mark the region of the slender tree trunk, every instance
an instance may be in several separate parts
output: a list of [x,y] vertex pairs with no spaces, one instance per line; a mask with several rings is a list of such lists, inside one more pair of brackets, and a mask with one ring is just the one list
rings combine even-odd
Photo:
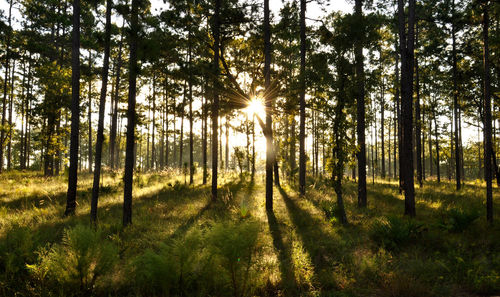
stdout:
[[456,37],[455,14],[455,1],[453,0],[452,3],[452,41],[452,54],[453,87],[453,106],[454,124],[455,128],[454,132],[455,168],[456,190],[460,190],[461,186],[460,156],[459,125],[458,113],[459,108],[458,101],[458,88],[457,65],[456,42]]
[[187,82],[185,79],[184,83],[183,92],[183,98],[181,108],[181,124],[179,140],[179,167],[177,168],[182,169],[183,167],[183,152],[184,142],[183,144],[184,136],[184,123],[185,109],[184,111],[185,106],[187,91]]
[[228,171],[229,165],[229,117],[230,116],[226,115],[225,120],[225,139],[226,137],[225,146],[225,170]]
[[155,144],[156,116],[156,77],[157,76],[153,75],[153,86],[152,105],[153,103],[152,110],[153,114],[152,119],[152,127],[151,154],[151,166],[153,170],[156,170],[156,148]]
[[271,211],[273,210],[273,167],[274,161],[273,154],[272,117],[272,113],[273,101],[272,94],[270,94],[270,75],[271,53],[271,46],[270,39],[271,35],[269,19],[270,15],[269,4],[269,0],[264,0],[264,67],[265,89],[266,123],[265,127],[266,131],[266,180],[266,210]]
[[[418,61],[418,57],[415,57],[415,85],[416,91],[415,112],[416,116],[415,123],[415,129],[416,151],[417,179],[419,184],[419,188],[423,186],[423,180],[422,157],[422,150],[421,135],[422,127],[421,123],[420,92],[419,69]],[[418,20],[415,26],[416,27],[415,38],[415,43],[418,47],[418,37],[419,35]]]
[[[194,145],[193,132],[193,109],[192,105],[193,101],[192,90],[192,71],[189,71],[189,121],[190,125],[189,136],[189,172],[190,176],[189,180],[189,184],[193,184],[194,182],[194,173],[195,167],[194,169],[193,149]],[[189,67],[191,67],[191,61],[192,57],[191,48],[191,44],[189,44]],[[191,31],[189,35],[191,36]]]
[[73,0],[73,21],[72,44],[72,90],[71,113],[71,131],[70,154],[70,162],[68,182],[67,201],[65,213],[65,216],[74,215],[76,206],[77,175],[78,165],[79,132],[79,126],[80,108],[79,104],[80,86],[80,62],[79,58],[80,52],[80,0]]
[[[12,34],[7,33],[7,38],[5,52],[6,50],[4,72],[5,73],[4,78],[3,90],[2,111],[1,127],[0,138],[0,173],[2,172],[4,163],[4,146],[6,138],[5,127],[6,118],[7,96],[8,83],[9,79],[10,61],[10,48],[11,38]],[[14,0],[10,0],[9,3],[8,26],[8,30],[12,30],[11,20],[12,18],[12,9]]]
[[204,186],[207,182],[208,174],[207,162],[208,160],[207,156],[208,138],[208,121],[207,98],[207,94],[204,92],[205,93],[204,98],[204,102],[202,107],[203,117],[203,140],[202,144],[203,172],[203,182]]
[[415,11],[415,0],[409,0],[408,19],[408,31],[406,35],[405,24],[404,0],[398,0],[399,31],[400,47],[402,62],[401,88],[402,94],[402,110],[401,114],[403,123],[403,149],[400,153],[400,158],[402,161],[402,168],[401,173],[403,173],[405,201],[405,214],[414,217],[416,214],[415,206],[414,187],[413,156],[413,146],[412,142],[413,130],[413,113],[412,109],[413,79],[414,37]]
[[385,138],[384,140],[385,134],[385,117],[384,119],[385,113],[385,101],[384,94],[385,92],[384,79],[382,76],[382,83],[381,104],[381,124],[380,122],[381,128],[380,126],[381,136],[381,176],[384,180],[386,176],[385,157]]
[[434,109],[434,122],[435,136],[436,154],[436,161],[437,179],[437,180],[439,184],[441,180],[440,169],[440,158],[439,141],[439,137],[437,121],[437,117]]
[[[112,170],[113,170],[119,167],[118,162],[119,154],[116,141],[117,135],[118,110],[119,97],[120,91],[120,84],[122,61],[123,35],[123,33],[121,33],[118,52],[118,58],[116,72],[115,84],[113,97],[114,99],[114,104],[111,122],[110,139],[110,166]],[[123,24],[122,29],[123,31]]]
[[135,160],[134,156],[136,113],[136,81],[139,68],[137,61],[137,52],[138,40],[139,22],[138,20],[139,0],[132,0],[131,15],[130,36],[129,40],[130,44],[129,63],[129,84],[127,118],[127,129],[126,150],[124,179],[124,193],[123,216],[123,226],[126,227],[132,223],[132,196],[133,174]]
[[88,139],[88,169],[91,174],[93,171],[92,165],[93,161],[92,138],[92,116],[91,118],[92,112],[92,57],[91,50],[89,50],[89,67],[90,71],[88,85]]
[[215,7],[213,19],[213,26],[214,48],[214,59],[213,63],[214,71],[213,92],[212,113],[212,184],[211,191],[212,199],[214,202],[217,198],[218,170],[218,150],[217,146],[218,142],[218,128],[219,106],[218,79],[219,73],[219,53],[220,31],[220,21],[219,16],[221,4],[221,0],[215,0]]
[[7,147],[7,170],[10,170],[12,166],[12,149],[13,125],[12,119],[13,115],[14,96],[15,80],[15,73],[16,61],[14,58],[13,63],[11,77],[9,101],[9,105],[8,126],[8,131],[7,138],[8,142]]
[[432,144],[432,121],[430,115],[430,113],[428,117],[429,125],[429,131],[428,140],[429,158],[429,162],[430,176],[432,177],[434,172],[433,171],[433,163]]
[[91,206],[91,221],[95,224],[97,221],[97,213],[99,190],[99,185],[101,169],[102,149],[104,138],[104,123],[106,100],[106,96],[108,80],[110,48],[111,28],[111,20],[112,0],[106,0],[106,18],[105,29],[104,50],[104,54],[102,74],[102,80],[99,105],[99,113],[96,146],[96,150],[92,193]]
[[489,0],[483,0],[483,17],[482,21],[483,29],[483,55],[484,77],[483,79],[484,83],[484,102],[483,100],[484,124],[484,174],[486,182],[486,198],[487,220],[491,225],[493,222],[493,208],[492,185],[492,164],[491,159],[492,137],[491,133],[492,129],[491,102],[490,79],[489,50],[489,39],[488,35],[489,27],[489,14],[488,10],[489,4]]
[[255,142],[255,115],[253,115],[252,126],[252,170],[251,177],[253,181],[255,175],[256,169],[256,165],[255,167],[256,161]]
[[301,53],[300,70],[300,79],[299,102],[300,108],[299,141],[299,191],[301,195],[305,195],[306,187],[306,164],[305,141],[305,120],[306,116],[305,105],[305,94],[306,90],[305,75],[306,51],[306,24],[305,20],[306,8],[306,0],[300,0],[300,49]]
[[[358,166],[358,206],[363,208],[367,206],[366,175],[366,155],[365,132],[366,127],[365,124],[365,83],[363,51],[363,41],[362,36],[358,36],[355,41],[354,47],[356,80],[356,93],[357,109],[356,113],[357,127],[356,125],[358,150],[357,154]],[[362,25],[363,21],[362,4],[362,0],[355,0],[355,14],[358,24]]]

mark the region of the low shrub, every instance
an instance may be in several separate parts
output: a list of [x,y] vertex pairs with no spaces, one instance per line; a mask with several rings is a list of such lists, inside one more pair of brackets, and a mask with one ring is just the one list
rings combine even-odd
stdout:
[[208,242],[216,258],[214,260],[225,274],[227,282],[233,291],[233,296],[246,296],[250,293],[249,285],[251,277],[251,269],[256,262],[255,257],[261,249],[261,245],[259,241],[259,234],[260,228],[257,222],[250,221],[245,221],[241,222],[233,222],[222,224],[216,224],[208,235]]
[[25,266],[26,263],[33,263],[36,257],[34,252],[35,246],[32,230],[27,227],[17,225],[13,225],[6,230],[4,236],[0,238],[0,279],[6,282],[13,282],[27,273]]
[[478,211],[474,209],[465,211],[458,209],[451,209],[444,214],[442,223],[439,225],[443,228],[451,232],[459,233],[464,231],[472,225],[476,219],[478,219],[480,215]]
[[113,268],[118,258],[118,251],[115,245],[107,240],[103,240],[101,232],[95,231],[88,226],[78,225],[73,228],[66,229],[63,236],[62,243],[41,249],[38,253],[38,263],[31,265],[26,265],[32,274],[35,281],[44,289],[44,283],[51,283],[53,288],[59,287],[63,295],[83,295],[88,296],[93,294],[96,284],[96,282],[108,274]]
[[415,241],[421,233],[421,229],[423,225],[411,219],[404,219],[394,216],[390,216],[385,219],[381,219],[374,222],[371,226],[369,232],[370,238],[378,245],[390,251],[399,251],[403,247]]
[[162,244],[158,251],[148,250],[142,255],[136,258],[133,264],[133,273],[136,287],[141,293],[149,295],[189,295],[188,292],[196,292],[199,286],[198,281],[202,274],[200,273],[206,262],[202,258],[203,235],[200,230],[195,229],[182,238],[173,240],[170,244]]

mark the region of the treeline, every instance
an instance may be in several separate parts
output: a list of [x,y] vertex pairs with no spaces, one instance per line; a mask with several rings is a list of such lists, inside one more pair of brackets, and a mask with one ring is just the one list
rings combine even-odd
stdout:
[[[493,221],[492,179],[500,176],[497,159],[500,94],[499,24],[500,5],[495,1],[412,0],[406,1],[355,1],[352,13],[330,12],[317,19],[306,18],[307,1],[285,1],[277,15],[270,14],[269,1],[234,0],[150,2],[146,0],[118,1],[8,1],[1,20],[2,78],[2,105],[0,145],[0,170],[23,169],[41,170],[46,177],[69,172],[67,215],[74,212],[78,171],[94,171],[93,216],[96,220],[101,168],[124,171],[125,187],[124,224],[131,223],[132,171],[179,169],[189,175],[189,184],[193,183],[196,170],[201,170],[204,184],[212,179],[212,197],[217,199],[217,169],[256,171],[256,138],[262,132],[266,138],[266,207],[272,211],[272,184],[279,184],[279,177],[298,183],[300,194],[306,193],[306,176],[331,178],[337,197],[340,221],[346,222],[342,199],[342,182],[347,176],[358,181],[358,206],[365,207],[368,203],[366,185],[370,178],[398,179],[405,196],[405,214],[416,216],[414,182],[421,186],[426,179],[454,179],[458,191],[466,179],[483,179],[487,182],[487,220]],[[266,112],[265,118],[241,111],[255,100],[262,97]],[[234,134],[242,134],[243,143],[235,143]]]

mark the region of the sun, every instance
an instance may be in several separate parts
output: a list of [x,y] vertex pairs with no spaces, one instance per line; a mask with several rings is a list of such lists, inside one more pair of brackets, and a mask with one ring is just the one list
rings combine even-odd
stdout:
[[253,97],[248,103],[246,108],[245,109],[246,115],[250,118],[254,116],[254,115],[258,116],[262,119],[266,118],[265,117],[265,108],[264,99],[260,97]]

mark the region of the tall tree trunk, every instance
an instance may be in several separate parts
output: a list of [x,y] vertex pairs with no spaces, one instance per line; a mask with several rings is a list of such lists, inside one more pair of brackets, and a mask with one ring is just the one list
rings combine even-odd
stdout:
[[435,138],[436,152],[436,160],[437,180],[439,184],[441,180],[440,167],[440,162],[439,137],[436,112],[435,109],[433,113],[434,119]]
[[13,115],[14,96],[15,80],[15,73],[16,61],[14,58],[13,63],[11,77],[9,101],[9,105],[8,126],[8,131],[7,138],[8,142],[7,147],[7,170],[10,170],[12,166],[12,149],[13,125],[12,119]]
[[184,126],[185,106],[187,91],[187,82],[188,81],[184,80],[183,94],[183,98],[181,106],[181,124],[179,140],[179,164],[178,168],[182,170],[183,166],[183,154],[184,142],[183,144],[184,136]]
[[151,168],[156,171],[156,154],[155,139],[156,119],[156,77],[157,76],[153,75],[153,84],[152,105],[153,103],[152,109],[153,113],[152,118],[152,131],[151,150]]
[[[422,150],[421,135],[422,127],[421,123],[420,92],[419,70],[418,61],[418,57],[415,57],[415,85],[416,91],[415,112],[416,116],[415,123],[415,129],[416,151],[417,179],[419,184],[419,188],[423,186],[423,181],[422,158]],[[419,33],[418,20],[415,26],[416,27],[415,38],[415,43],[418,47],[418,35]]]
[[[357,127],[356,125],[358,150],[357,154],[358,166],[358,207],[367,207],[366,175],[366,155],[365,132],[366,127],[365,124],[365,89],[364,91],[365,82],[363,54],[363,40],[361,35],[356,38],[354,46],[356,81],[356,93],[357,109],[356,113]],[[355,0],[355,17],[356,15],[358,25],[363,26],[362,4],[362,0]]]
[[[204,91],[204,101],[202,107],[203,117],[202,115],[203,121],[202,123],[203,127],[203,139],[202,143],[203,175],[203,184],[204,186],[207,182],[208,174],[207,161],[208,133],[208,122],[207,99],[207,95]],[[205,89],[206,91],[206,86]]]
[[128,92],[127,127],[126,152],[125,162],[124,181],[123,225],[125,227],[132,223],[132,196],[133,174],[135,159],[134,149],[135,141],[136,109],[136,85],[137,75],[139,71],[139,67],[137,61],[137,53],[138,39],[139,23],[138,19],[139,3],[140,0],[132,0],[130,33],[129,68],[129,88]]
[[70,161],[68,182],[67,201],[65,215],[74,215],[76,206],[77,175],[78,165],[79,131],[79,127],[80,123],[79,119],[80,115],[79,97],[80,93],[80,62],[79,58],[80,52],[80,0],[73,0],[73,20],[72,43],[72,90],[71,113]]
[[337,210],[338,208],[337,216],[340,223],[344,225],[348,223],[343,201],[342,182],[345,169],[345,162],[347,158],[347,151],[345,138],[346,118],[344,111],[346,96],[345,88],[346,76],[344,68],[345,60],[344,62],[342,54],[340,60],[338,63],[339,88],[338,101],[335,107],[335,118],[333,126],[333,132],[335,139],[333,154],[335,161],[333,172],[334,181],[333,182],[334,188],[337,198]]
[[430,174],[428,174],[432,177],[434,172],[433,171],[433,163],[432,144],[432,121],[430,115],[430,113],[428,117],[429,125],[429,131],[428,140],[429,158],[429,164]]
[[96,146],[96,150],[94,172],[93,186],[92,190],[91,207],[90,216],[91,214],[91,221],[95,224],[97,221],[97,213],[99,190],[99,185],[101,169],[102,149],[104,138],[104,123],[106,100],[106,96],[108,80],[110,48],[111,28],[111,20],[112,0],[106,0],[106,19],[105,28],[104,51],[104,55],[102,73],[102,80],[99,105],[99,113]]
[[270,39],[271,35],[269,19],[270,15],[269,4],[269,0],[264,0],[264,68],[265,88],[266,126],[265,124],[266,134],[266,183],[265,187],[266,195],[266,210],[271,211],[273,210],[273,166],[274,162],[273,155],[272,122],[272,111],[273,103],[272,94],[270,94],[270,75],[271,53],[271,46]]
[[405,201],[405,215],[414,216],[416,215],[415,205],[414,188],[413,155],[413,145],[412,141],[413,133],[413,113],[412,109],[413,79],[414,37],[415,13],[415,0],[409,0],[408,19],[408,31],[406,35],[406,26],[404,4],[404,0],[398,0],[398,11],[400,48],[402,63],[401,85],[402,99],[402,111],[401,113],[403,125],[403,149],[400,153],[400,158],[402,161],[402,166],[401,173],[403,174]]
[[212,110],[212,143],[211,147],[212,151],[212,182],[211,191],[212,199],[214,202],[217,198],[218,170],[218,150],[217,146],[218,142],[218,128],[219,106],[218,80],[219,72],[219,53],[220,31],[220,21],[219,16],[221,4],[221,0],[215,0],[215,7],[213,19],[214,54],[213,66],[214,68],[213,95]]
[[398,176],[399,186],[399,193],[401,194],[403,187],[402,161],[401,157],[403,144],[402,124],[401,113],[401,104],[400,92],[401,84],[399,69],[399,63],[400,53],[399,49],[398,36],[394,39],[396,40],[395,45],[395,55],[396,59],[395,68],[395,74],[396,84],[395,89],[396,93],[395,95],[397,119],[397,132],[398,152],[399,156],[398,157],[399,172]]
[[385,157],[385,127],[385,101],[384,94],[385,92],[384,79],[382,76],[382,83],[381,104],[381,124],[380,122],[381,128],[380,126],[381,136],[381,176],[384,180],[386,176]]
[[[189,176],[190,174],[189,180],[189,184],[193,184],[194,182],[194,168],[193,149],[194,144],[193,133],[193,109],[192,105],[193,101],[192,90],[192,83],[193,85],[192,78],[192,72],[190,69],[189,74],[189,121],[190,125],[189,136]],[[189,32],[189,58],[188,67],[191,67],[192,54],[191,51],[191,32]]]
[[290,115],[290,120],[289,118],[291,128],[291,132],[290,130],[291,136],[290,148],[289,157],[291,175],[291,179],[295,181],[296,165],[296,128],[295,115],[292,111],[292,115]]
[[[5,51],[6,51],[5,59],[4,74],[3,94],[2,107],[2,113],[0,139],[0,173],[2,172],[4,163],[4,146],[6,139],[6,131],[5,126],[6,118],[7,96],[8,83],[9,79],[10,61],[10,50],[11,38],[12,34],[7,33],[7,38]],[[10,0],[9,3],[8,26],[8,30],[12,30],[11,20],[12,18],[12,9],[14,0]]]
[[299,136],[299,191],[301,195],[305,195],[306,187],[306,164],[305,141],[305,120],[306,116],[305,105],[305,99],[306,85],[305,81],[306,45],[306,24],[305,20],[306,8],[306,0],[300,0],[300,50],[301,54],[300,67],[300,85],[299,96],[300,113]]
[[452,3],[452,41],[452,50],[453,86],[453,113],[455,130],[454,131],[455,168],[456,190],[460,190],[461,186],[460,156],[459,125],[458,112],[459,108],[458,101],[458,86],[457,65],[456,42],[456,37],[455,14],[455,1],[453,0]]
[[88,169],[91,174],[93,171],[92,166],[93,160],[92,139],[92,116],[91,118],[92,112],[92,57],[91,50],[89,50],[89,72],[90,70],[88,85],[89,89],[88,90],[88,105],[89,103],[88,110]]
[[[169,115],[168,84],[168,76],[166,72],[165,74],[165,87],[164,94],[165,114],[165,126],[166,124],[165,131],[166,129],[165,134],[166,134],[165,139],[166,142],[165,147],[166,145],[165,152],[165,165],[167,169],[169,166],[169,151],[170,153],[169,144]],[[174,145],[175,143],[175,138],[174,140]],[[174,121],[175,123],[175,118]],[[174,129],[175,131],[175,126]]]
[[[114,103],[112,117],[111,121],[110,140],[110,166],[112,170],[119,167],[118,164],[118,159],[119,155],[116,141],[117,135],[118,110],[119,97],[120,91],[120,84],[122,61],[123,35],[123,33],[121,33],[118,52],[118,58],[116,72],[115,84],[113,98]],[[123,30],[123,24],[122,26],[122,32]]]
[[489,50],[489,39],[488,35],[489,27],[489,14],[488,10],[489,4],[488,0],[483,1],[483,17],[482,21],[483,29],[483,55],[484,77],[483,79],[484,83],[484,102],[483,100],[484,123],[484,174],[486,182],[486,198],[487,220],[491,225],[493,222],[493,208],[492,185],[492,164],[491,160],[492,136],[492,129],[491,102],[490,79]]
[[225,140],[226,138],[225,145],[225,170],[228,171],[229,165],[229,117],[227,114],[225,117]]

